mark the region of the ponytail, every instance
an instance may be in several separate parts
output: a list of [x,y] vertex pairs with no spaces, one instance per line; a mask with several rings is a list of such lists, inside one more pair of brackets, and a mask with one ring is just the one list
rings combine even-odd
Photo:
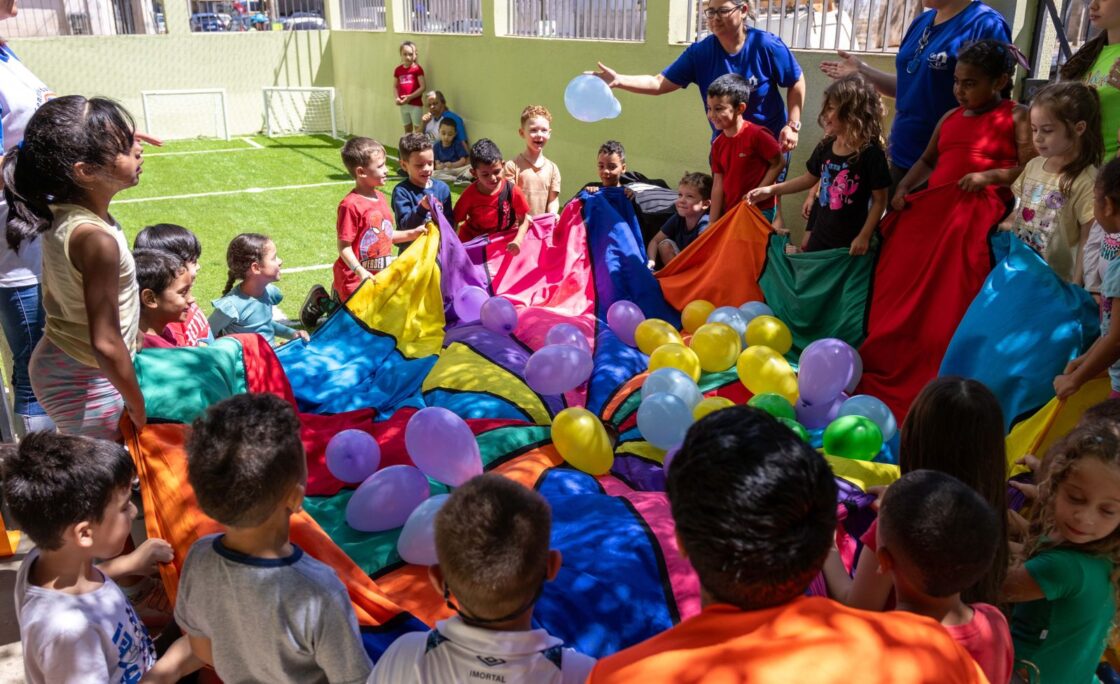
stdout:
[[1096,61],[1107,44],[1107,31],[1102,30],[1098,35],[1085,43],[1059,70],[1060,80],[1082,80]]
[[228,295],[236,281],[244,279],[254,263],[260,263],[264,258],[265,248],[271,240],[267,236],[255,233],[245,233],[237,236],[228,244],[226,258],[228,275],[226,284],[222,292],[222,296]]
[[240,278],[231,270],[228,271],[227,281],[221,293],[223,297],[228,294],[232,289],[235,282]]
[[4,197],[8,207],[8,214],[5,235],[7,243],[12,250],[18,251],[23,242],[33,240],[50,226],[53,216],[49,206],[42,182],[27,178],[34,173],[34,169],[29,169],[30,163],[20,164],[19,159],[22,152],[22,145],[17,145],[9,149],[4,156],[3,166],[1,170],[4,187]]

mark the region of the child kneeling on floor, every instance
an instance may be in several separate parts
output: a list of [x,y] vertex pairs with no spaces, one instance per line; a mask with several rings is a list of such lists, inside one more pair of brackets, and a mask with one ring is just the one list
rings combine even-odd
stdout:
[[435,542],[439,564],[429,567],[429,579],[458,615],[438,622],[433,631],[407,633],[396,640],[380,659],[368,682],[392,684],[418,683],[435,684],[477,681],[482,673],[488,681],[583,684],[595,660],[562,646],[562,641],[542,629],[532,629],[533,609],[542,592],[544,583],[555,578],[561,566],[561,552],[549,549],[551,514],[547,501],[537,492],[500,475],[488,474],[476,477],[451,493],[435,520]]

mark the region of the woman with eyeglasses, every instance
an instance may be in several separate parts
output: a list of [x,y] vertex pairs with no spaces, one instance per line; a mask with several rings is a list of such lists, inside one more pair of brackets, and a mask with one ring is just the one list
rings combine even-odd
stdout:
[[992,39],[1006,43],[1011,43],[1010,28],[1005,18],[979,0],[923,0],[922,4],[927,10],[918,16],[907,29],[896,57],[896,74],[875,70],[855,56],[843,51],[837,52],[841,60],[821,62],[820,69],[828,76],[835,79],[857,72],[873,84],[881,94],[896,99],[896,110],[889,138],[889,158],[893,190],[922,155],[938,122],[945,113],[959,104],[953,93],[953,79],[957,53],[962,45],[985,39]]

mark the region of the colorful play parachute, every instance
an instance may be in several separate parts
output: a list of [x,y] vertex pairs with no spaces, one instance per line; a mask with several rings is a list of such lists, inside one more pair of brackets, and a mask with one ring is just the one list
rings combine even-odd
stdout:
[[[1049,379],[1095,335],[1087,300],[1056,279],[1030,251],[1014,244],[993,272],[994,258],[975,244],[966,250],[969,283],[945,284],[960,277],[950,246],[959,234],[908,227],[909,218],[895,218],[879,256],[850,257],[843,251],[786,256],[787,238],[774,234],[755,208],[740,205],[715,224],[655,278],[649,271],[633,209],[623,191],[610,188],[575,198],[558,219],[535,222],[516,257],[506,251],[509,235],[498,234],[462,244],[443,220],[374,279],[365,283],[310,339],[273,350],[257,336],[232,336],[205,348],[145,350],[135,360],[151,423],[127,436],[141,476],[148,533],[168,539],[177,554],[163,576],[172,599],[186,551],[199,536],[218,529],[199,509],[186,477],[185,436],[189,423],[212,403],[241,392],[271,392],[291,402],[299,410],[308,458],[308,499],[292,525],[293,542],[336,569],[348,586],[369,652],[376,658],[394,637],[449,615],[448,607],[428,582],[426,569],[403,562],[396,551],[400,529],[366,534],[348,527],[344,512],[355,487],[337,480],[325,466],[325,448],[333,435],[352,428],[376,437],[382,467],[412,463],[405,446],[405,426],[418,409],[441,406],[466,420],[478,443],[485,470],[502,474],[541,492],[553,506],[552,545],[564,554],[559,577],[545,587],[533,619],[584,653],[599,657],[643,640],[700,610],[699,586],[695,574],[676,548],[661,464],[665,452],[641,439],[636,417],[649,358],[621,341],[606,323],[609,305],[627,299],[646,315],[680,327],[679,309],[696,298],[726,307],[764,299],[793,334],[791,357],[814,340],[832,336],[863,347],[868,387],[881,388],[901,421],[912,395],[944,365],[948,371],[978,375],[995,388],[1009,416],[1027,415],[1050,399]],[[539,395],[524,380],[526,361],[559,322],[576,327],[593,354],[593,370],[586,384],[560,395]],[[616,442],[612,471],[595,478],[566,464],[551,443],[550,425],[559,412],[578,405],[598,416]],[[841,486],[838,504],[849,541],[871,522],[865,489],[898,476],[894,465],[830,458]],[[1094,382],[1072,401],[1045,407],[1010,433],[1015,456],[1046,446],[1103,388]],[[454,295],[472,285],[514,303],[519,321],[510,335],[455,315]],[[961,191],[943,187],[913,201],[957,208],[960,231],[978,234],[985,250],[996,212],[981,213]],[[751,397],[732,369],[700,376],[700,391],[742,403]],[[904,267],[924,246],[926,263]],[[984,223],[968,232],[965,212]],[[433,495],[448,488],[431,481]],[[1012,312],[1026,307],[1035,319]]]

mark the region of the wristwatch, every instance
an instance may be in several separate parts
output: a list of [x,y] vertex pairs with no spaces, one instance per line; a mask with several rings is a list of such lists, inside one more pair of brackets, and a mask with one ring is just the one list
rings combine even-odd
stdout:
[[786,125],[792,129],[795,133],[799,133],[801,129],[802,125],[800,121],[789,120]]

